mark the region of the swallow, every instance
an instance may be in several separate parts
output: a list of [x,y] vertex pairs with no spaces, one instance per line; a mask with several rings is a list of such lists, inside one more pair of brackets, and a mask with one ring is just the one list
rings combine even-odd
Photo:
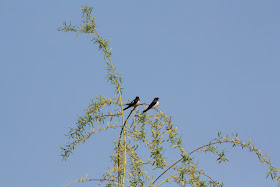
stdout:
[[140,99],[137,95],[136,98],[134,100],[127,104],[125,105],[129,105],[124,109],[122,110],[125,110],[131,107],[137,107],[138,106],[140,102]]
[[154,99],[150,105],[149,104],[148,108],[143,111],[142,114],[153,108],[156,108],[154,107],[158,106],[159,102],[159,98],[157,97],[155,98]]

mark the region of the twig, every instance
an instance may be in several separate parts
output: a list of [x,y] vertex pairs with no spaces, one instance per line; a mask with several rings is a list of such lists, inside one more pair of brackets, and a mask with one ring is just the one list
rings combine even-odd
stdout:
[[108,179],[89,179],[85,178],[85,180],[83,176],[82,178],[67,184],[63,187],[65,187],[77,182],[81,182],[92,181],[105,181]]
[[[212,145],[216,144],[220,143],[219,144],[227,142],[228,141],[217,141],[219,142],[210,143],[207,145],[202,146],[196,149],[188,154],[189,155],[205,147],[208,147]],[[160,174],[157,178],[152,184],[153,184],[163,175],[170,169],[183,160],[183,158],[180,159],[172,165],[166,169],[163,173]]]

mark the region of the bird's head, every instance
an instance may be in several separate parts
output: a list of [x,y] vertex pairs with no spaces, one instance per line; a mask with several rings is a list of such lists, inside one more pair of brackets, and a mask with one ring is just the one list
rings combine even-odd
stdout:
[[157,97],[154,99],[157,101],[160,99]]
[[140,99],[137,95],[136,98],[137,100],[141,100]]

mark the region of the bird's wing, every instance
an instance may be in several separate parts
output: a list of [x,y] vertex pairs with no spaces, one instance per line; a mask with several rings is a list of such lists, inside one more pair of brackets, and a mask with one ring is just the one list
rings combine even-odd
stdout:
[[134,101],[135,100],[131,101],[132,102],[125,104],[128,105],[133,105]]
[[153,101],[149,106],[149,107],[153,107],[157,102],[158,101],[154,100]]

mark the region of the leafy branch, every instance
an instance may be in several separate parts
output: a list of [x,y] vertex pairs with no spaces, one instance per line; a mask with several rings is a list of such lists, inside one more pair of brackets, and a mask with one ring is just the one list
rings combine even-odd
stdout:
[[[270,158],[271,157],[266,154],[264,155],[259,149],[254,146],[256,145],[251,145],[251,139],[247,142],[243,142],[238,138],[238,134],[234,135],[233,133],[233,139],[228,139],[228,136],[222,137],[220,132],[218,132],[218,138],[217,138],[213,140],[208,144],[202,146],[198,148],[187,154],[183,149],[181,149],[182,153],[182,158],[177,161],[161,173],[152,183],[153,186],[156,182],[158,180],[169,170],[174,168],[178,163],[183,162],[183,163],[187,160],[188,160],[193,164],[192,160],[189,156],[194,153],[199,152],[210,152],[219,157],[217,159],[218,163],[219,163],[228,161],[225,156],[224,151],[219,151],[216,145],[218,144],[218,145],[222,144],[229,143],[234,147],[238,146],[242,148],[248,148],[249,152],[253,152],[257,155],[260,162],[269,166],[269,171],[266,177],[270,176],[272,180],[277,180],[278,182],[279,187],[280,185],[280,178],[277,174],[280,170],[280,169],[276,169],[271,163]],[[223,185],[216,182],[213,182],[219,186],[223,186]]]
[[[111,50],[109,47],[110,40],[105,40],[101,37],[96,29],[95,20],[95,15],[92,15],[93,7],[86,6],[82,8],[82,15],[83,19],[81,24],[80,22],[80,27],[74,26],[71,23],[67,25],[65,21],[65,24],[57,30],[61,31],[70,32],[68,31],[78,32],[77,37],[80,33],[93,34],[93,39],[94,43],[98,45],[99,50],[104,53],[104,59],[108,59],[110,63],[106,62],[107,67],[105,68],[108,72],[106,78],[109,83],[116,86],[115,87],[118,94],[118,98],[117,107],[120,107],[120,111],[122,120],[122,125],[124,122],[124,118],[122,102],[122,89],[120,85],[122,81],[121,75],[117,74],[112,62],[111,55],[112,55]],[[77,147],[80,142],[83,142],[90,137],[94,133],[87,134],[83,128],[89,121],[79,123],[78,128],[73,130],[75,132],[80,132],[81,128],[87,136],[78,136],[81,134],[75,133],[74,136],[69,135],[72,139],[74,137],[76,140],[71,144],[66,145],[66,149],[62,148],[64,152],[63,157],[64,159],[68,157],[75,147]],[[126,148],[124,148],[124,164],[123,171],[125,174],[126,156]],[[125,134],[126,132],[124,127],[124,144],[125,146],[126,138]],[[121,177],[119,173],[119,181],[120,183]],[[122,182],[124,185],[125,176]],[[91,122],[90,118],[89,122]],[[82,128],[79,127],[80,125]]]

